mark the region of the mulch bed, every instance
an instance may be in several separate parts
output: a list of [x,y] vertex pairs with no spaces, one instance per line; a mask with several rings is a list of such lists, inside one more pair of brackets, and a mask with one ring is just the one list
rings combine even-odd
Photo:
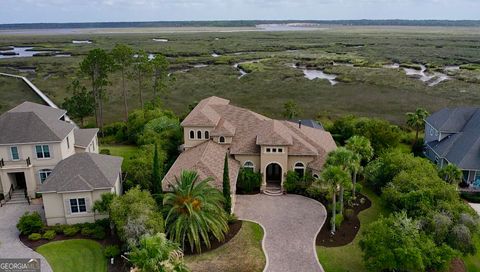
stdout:
[[[220,247],[225,244],[229,242],[240,230],[242,226],[243,221],[239,220],[238,220],[233,223],[229,225],[229,231],[225,236],[225,240],[221,242],[220,242],[214,238],[210,241],[211,245],[210,249],[203,245],[202,244],[201,251],[202,254]],[[187,255],[191,255],[198,254],[194,249],[193,253],[190,249],[189,243],[184,246],[186,247],[183,254]]]
[[467,271],[464,263],[462,259],[460,258],[455,258],[451,263],[449,268],[449,272],[465,272]]
[[[345,218],[341,225],[339,229],[337,229],[335,235],[331,235],[331,212],[329,212],[325,223],[316,238],[316,246],[337,247],[346,245],[353,241],[357,234],[360,228],[360,221],[357,215],[362,211],[371,207],[371,201],[365,196],[361,194],[357,194],[357,203],[352,207],[346,207],[350,209],[353,209],[354,213],[349,219]],[[359,203],[361,198],[365,198],[365,202],[363,204]]]

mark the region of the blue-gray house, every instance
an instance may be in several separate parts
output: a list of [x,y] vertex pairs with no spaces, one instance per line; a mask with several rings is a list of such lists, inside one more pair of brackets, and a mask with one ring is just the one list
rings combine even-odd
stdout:
[[434,113],[425,120],[425,155],[434,162],[441,168],[448,164],[453,164],[462,169],[464,182],[472,189],[480,189],[480,108],[474,107],[460,107],[458,108],[446,108]]

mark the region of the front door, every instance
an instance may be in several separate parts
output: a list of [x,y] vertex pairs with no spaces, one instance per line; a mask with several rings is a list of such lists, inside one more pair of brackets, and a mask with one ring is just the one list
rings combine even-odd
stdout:
[[16,189],[26,189],[26,183],[25,174],[22,172],[18,173],[14,173],[16,184],[15,190]]
[[276,163],[272,163],[268,165],[266,171],[266,175],[267,183],[275,183],[279,184],[281,183],[282,175],[282,169],[280,165]]

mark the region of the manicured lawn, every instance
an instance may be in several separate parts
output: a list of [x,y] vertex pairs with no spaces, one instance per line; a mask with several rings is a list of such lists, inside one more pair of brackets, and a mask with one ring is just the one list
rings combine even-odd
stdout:
[[73,240],[57,241],[46,244],[37,248],[37,251],[45,257],[52,268],[54,272],[83,272],[87,271],[94,272],[103,272],[107,271],[107,263],[106,259],[103,255],[103,250],[100,244],[91,240],[75,239]]
[[263,230],[260,225],[250,222],[244,221],[242,227],[237,235],[226,244],[214,250],[199,255],[191,256],[186,256],[185,260],[189,268],[194,272],[222,271],[223,272],[250,272],[263,271],[265,264],[265,257],[262,248],[262,240],[264,235]]
[[363,188],[362,193],[369,197],[373,205],[368,209],[361,212],[359,216],[361,223],[360,230],[355,239],[349,244],[345,246],[329,248],[320,246],[317,246],[317,253],[319,260],[326,272],[358,272],[367,271],[363,263],[361,250],[359,244],[362,234],[362,230],[378,218],[381,214],[387,214],[383,206],[382,206],[380,197],[375,194],[367,188]]
[[110,154],[114,156],[119,156],[124,158],[124,162],[123,163],[122,168],[126,168],[130,160],[129,159],[135,156],[139,149],[137,146],[131,145],[100,145],[100,150],[104,149],[108,149],[110,150]]
[[478,233],[474,238],[475,244],[477,249],[477,253],[475,255],[466,257],[463,258],[464,261],[468,272],[480,271],[480,236]]

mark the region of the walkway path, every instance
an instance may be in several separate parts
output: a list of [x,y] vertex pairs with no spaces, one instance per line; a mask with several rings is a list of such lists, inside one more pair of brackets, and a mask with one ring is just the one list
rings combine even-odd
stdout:
[[0,208],[0,258],[41,258],[41,272],[52,272],[52,269],[44,257],[23,244],[18,237],[19,233],[16,227],[19,218],[26,211],[37,211],[43,213],[41,205],[28,205],[17,204],[13,205],[6,205]]
[[469,203],[469,204],[480,216],[480,203]]
[[315,241],[317,234],[324,223],[326,219],[326,211],[324,206],[318,202],[308,198],[296,195],[270,196],[260,194],[255,195],[237,195],[235,210],[235,214],[241,219],[254,221],[261,224],[265,228],[264,249],[267,256],[267,266],[264,271],[279,272],[323,272],[323,269],[318,261],[315,246]]

